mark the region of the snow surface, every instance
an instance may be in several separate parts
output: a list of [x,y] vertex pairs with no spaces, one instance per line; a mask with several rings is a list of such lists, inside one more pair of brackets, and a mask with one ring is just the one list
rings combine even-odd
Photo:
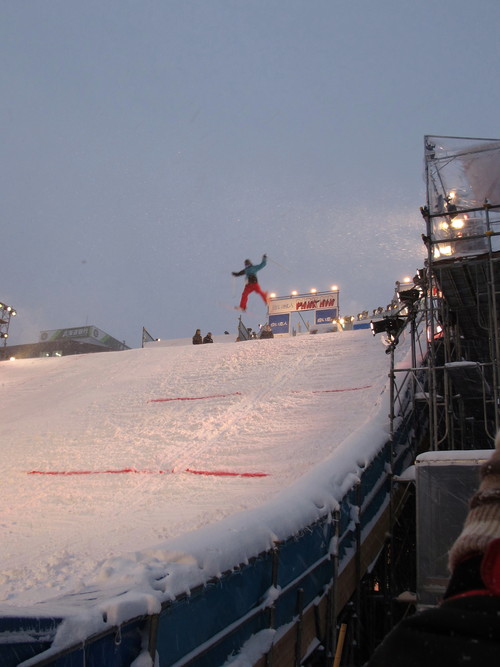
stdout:
[[[72,617],[64,622],[54,644],[59,646],[103,628],[103,608],[111,624],[136,614],[158,611],[162,601],[185,591],[270,547],[274,539],[288,537],[321,514],[347,491],[387,437],[388,423],[387,383],[390,363],[379,338],[363,330],[235,343],[233,337],[218,337],[213,345],[192,346],[189,340],[150,344],[144,349],[56,358],[7,361],[1,364],[0,396],[3,452],[2,481],[3,512],[0,521],[0,611],[4,614],[38,614],[63,609]],[[90,598],[101,612],[94,615],[84,608]]]

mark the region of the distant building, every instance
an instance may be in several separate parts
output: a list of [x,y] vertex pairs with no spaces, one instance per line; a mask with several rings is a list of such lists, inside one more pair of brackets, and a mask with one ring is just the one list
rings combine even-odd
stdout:
[[115,351],[131,349],[125,343],[121,342],[93,325],[45,331],[40,332],[39,342],[29,344],[8,346],[4,348],[4,358],[15,357],[19,359],[24,358],[55,357],[98,352]]

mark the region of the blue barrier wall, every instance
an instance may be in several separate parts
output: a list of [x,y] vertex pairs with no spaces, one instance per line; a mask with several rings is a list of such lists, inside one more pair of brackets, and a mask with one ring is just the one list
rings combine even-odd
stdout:
[[95,666],[126,667],[144,650],[144,636],[149,637],[149,651],[158,656],[160,666],[195,664],[200,667],[212,667],[223,664],[231,654],[237,653],[246,640],[260,631],[269,628],[278,628],[292,622],[300,612],[334,584],[335,569],[354,557],[360,532],[368,531],[379,513],[388,505],[391,491],[391,471],[398,475],[411,461],[412,420],[410,414],[401,424],[391,446],[388,442],[365,469],[349,491],[344,496],[336,513],[327,512],[321,519],[243,565],[235,565],[234,569],[174,600],[164,604],[158,616],[133,619],[119,628],[88,639],[85,644],[57,656],[45,654],[62,618],[0,618],[0,664],[4,667],[13,667],[30,658],[29,665],[53,665],[57,667]]

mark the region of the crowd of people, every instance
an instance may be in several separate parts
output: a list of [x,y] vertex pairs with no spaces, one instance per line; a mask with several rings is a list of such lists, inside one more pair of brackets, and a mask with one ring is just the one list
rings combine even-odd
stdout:
[[[248,329],[249,335],[247,339],[261,339],[274,338],[274,335],[270,325],[266,324],[261,327],[259,334]],[[192,338],[193,345],[209,343],[213,343],[212,333],[208,332],[206,336],[202,337],[200,329],[196,329],[196,331]],[[237,341],[243,340],[239,335]],[[227,334],[229,332],[223,332]]]
[[208,332],[205,337],[201,337],[201,330],[197,329],[192,339],[192,342],[194,345],[199,344],[214,343],[211,332]]

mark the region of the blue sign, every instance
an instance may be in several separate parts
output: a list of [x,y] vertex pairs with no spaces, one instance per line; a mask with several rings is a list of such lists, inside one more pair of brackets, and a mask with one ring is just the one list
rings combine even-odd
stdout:
[[331,309],[321,310],[315,310],[315,325],[324,324],[330,324],[337,319],[337,311],[336,307]]
[[269,317],[269,324],[274,335],[275,334],[288,334],[290,329],[290,313],[285,314],[271,315]]

